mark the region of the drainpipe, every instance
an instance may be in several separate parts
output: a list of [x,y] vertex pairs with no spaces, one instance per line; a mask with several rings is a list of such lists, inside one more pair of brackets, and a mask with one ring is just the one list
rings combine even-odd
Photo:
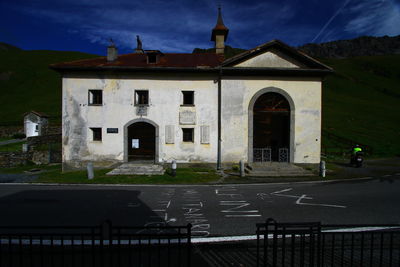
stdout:
[[221,145],[222,141],[221,136],[221,94],[222,96],[221,92],[222,68],[219,68],[218,83],[218,143],[217,166],[217,170],[221,170],[222,169],[221,164]]

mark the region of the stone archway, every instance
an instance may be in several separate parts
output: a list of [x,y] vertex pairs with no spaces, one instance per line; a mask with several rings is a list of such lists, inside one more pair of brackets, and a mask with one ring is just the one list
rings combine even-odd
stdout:
[[158,161],[158,150],[159,144],[158,139],[159,139],[158,135],[159,129],[158,125],[151,121],[146,119],[136,119],[127,123],[124,127],[124,162],[133,161],[151,161],[157,163]]
[[261,90],[254,95],[250,102],[249,109],[249,127],[248,162],[269,162],[273,161],[280,162],[293,162],[294,155],[293,151],[294,137],[294,104],[290,96],[284,91],[278,88],[270,87]]

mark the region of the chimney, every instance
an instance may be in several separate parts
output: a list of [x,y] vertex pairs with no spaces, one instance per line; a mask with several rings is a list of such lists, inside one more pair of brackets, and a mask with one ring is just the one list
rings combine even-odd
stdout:
[[217,54],[224,54],[225,42],[227,38],[229,30],[224,24],[223,21],[221,11],[221,7],[218,7],[218,14],[217,23],[215,27],[213,28],[212,32],[211,41],[215,41],[215,50]]
[[111,38],[110,40],[110,44],[107,48],[107,61],[111,62],[116,60],[118,57],[118,50],[115,45],[115,44]]

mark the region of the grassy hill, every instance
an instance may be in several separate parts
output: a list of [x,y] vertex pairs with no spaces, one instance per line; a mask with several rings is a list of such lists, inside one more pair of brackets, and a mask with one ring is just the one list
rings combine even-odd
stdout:
[[[326,77],[323,86],[323,129],[338,136],[347,138],[372,146],[376,155],[400,155],[400,55],[389,55],[387,56],[371,56],[342,59],[322,59],[321,61],[335,69],[335,74]],[[60,123],[61,111],[61,80],[59,75],[47,67],[51,63],[95,57],[95,55],[76,52],[44,51],[24,51],[16,49],[0,50],[0,125],[22,125],[22,113],[32,110],[44,112],[53,117],[53,123]],[[332,145],[347,147],[349,145],[335,143],[329,138],[324,137],[323,142],[324,146]]]
[[[340,136],[349,138],[358,142],[372,146],[376,155],[400,155],[400,55],[387,55],[385,56],[368,56],[345,59],[323,59],[321,61],[335,69],[335,74],[328,76],[324,82],[323,89],[323,129]],[[324,140],[326,145],[330,140]]]
[[60,75],[48,68],[49,64],[54,63],[94,57],[97,56],[78,52],[48,51],[43,50],[37,51],[24,51],[14,47],[2,44],[0,52],[0,125],[22,125],[23,113],[32,110],[43,112],[51,116],[51,122],[60,123],[61,105],[61,82]]

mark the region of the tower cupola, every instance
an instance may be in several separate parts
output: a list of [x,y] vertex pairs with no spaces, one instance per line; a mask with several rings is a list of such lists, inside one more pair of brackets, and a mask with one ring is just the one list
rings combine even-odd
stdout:
[[221,7],[219,7],[218,10],[218,15],[217,22],[215,26],[212,31],[211,40],[215,42],[215,49],[217,54],[222,54],[224,53],[225,43],[226,40],[228,35],[229,29],[224,25],[221,12]]

